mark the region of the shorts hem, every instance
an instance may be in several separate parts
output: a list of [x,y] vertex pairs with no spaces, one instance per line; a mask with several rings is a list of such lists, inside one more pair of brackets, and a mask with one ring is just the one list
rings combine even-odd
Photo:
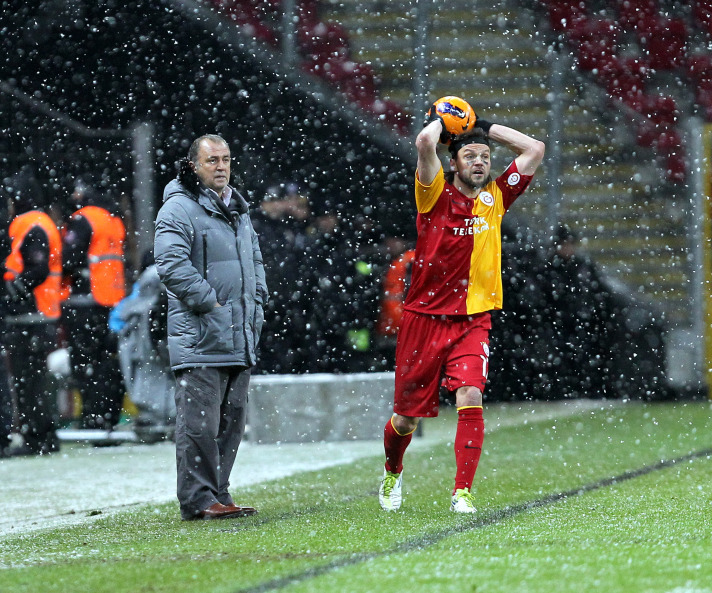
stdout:
[[433,413],[421,412],[411,412],[407,413],[399,411],[394,408],[394,413],[401,416],[417,418],[431,418],[438,417],[439,411]]

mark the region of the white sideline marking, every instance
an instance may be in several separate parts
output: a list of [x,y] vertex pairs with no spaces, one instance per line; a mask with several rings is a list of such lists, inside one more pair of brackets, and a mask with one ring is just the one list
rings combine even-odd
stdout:
[[[151,445],[128,444],[103,448],[87,446],[64,447],[60,453],[46,457],[0,459],[0,537],[92,521],[135,505],[163,503],[174,500],[176,487],[175,450],[173,443],[165,442]],[[345,443],[329,442],[257,445],[246,441],[241,447],[231,477],[231,490],[238,504],[255,502],[239,498],[239,488],[285,477],[300,473],[348,463],[366,457],[383,455],[383,442],[379,439]],[[589,410],[609,408],[620,404],[597,400],[574,400],[566,402],[536,403],[519,402],[486,406],[485,419],[488,433],[505,427],[566,417]],[[413,440],[411,448],[416,450],[454,439],[454,420],[451,413],[443,413],[440,418],[424,420],[424,436]],[[374,467],[374,476],[380,475],[381,467]]]

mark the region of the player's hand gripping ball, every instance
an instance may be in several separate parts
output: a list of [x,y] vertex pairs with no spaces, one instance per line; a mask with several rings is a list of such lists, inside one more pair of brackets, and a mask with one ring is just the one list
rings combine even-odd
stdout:
[[477,117],[473,109],[467,101],[455,96],[446,96],[435,101],[427,113],[426,120],[426,125],[437,119],[441,121],[443,129],[440,139],[442,143],[447,145],[457,136],[471,132],[474,128]]

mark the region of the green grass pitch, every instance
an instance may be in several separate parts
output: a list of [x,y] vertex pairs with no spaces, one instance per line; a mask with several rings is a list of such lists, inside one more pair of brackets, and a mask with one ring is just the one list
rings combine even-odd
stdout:
[[[381,456],[263,484],[241,492],[239,498],[257,505],[261,513],[248,519],[201,522],[180,522],[176,503],[142,507],[71,527],[40,530],[0,538],[0,593],[137,593],[380,592],[419,591],[465,593],[505,592],[712,593],[712,410],[708,402],[606,405],[561,419],[525,419],[515,406],[487,406],[485,448],[475,482],[478,514],[460,517],[448,511],[454,468],[452,440],[406,452],[403,507],[396,513],[381,512],[376,493],[384,462]],[[452,409],[444,409],[439,419],[427,421],[424,428],[454,435],[455,419]]]

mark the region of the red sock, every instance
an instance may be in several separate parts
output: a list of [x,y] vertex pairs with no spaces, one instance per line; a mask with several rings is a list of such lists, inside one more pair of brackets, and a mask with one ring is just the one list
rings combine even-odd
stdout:
[[458,407],[458,420],[454,446],[456,462],[455,490],[465,488],[471,488],[480,458],[484,436],[483,408],[479,406]]
[[405,435],[399,434],[392,425],[392,418],[387,421],[384,431],[384,445],[386,457],[385,467],[387,471],[400,474],[403,468],[402,462],[405,451],[412,439],[412,432]]

